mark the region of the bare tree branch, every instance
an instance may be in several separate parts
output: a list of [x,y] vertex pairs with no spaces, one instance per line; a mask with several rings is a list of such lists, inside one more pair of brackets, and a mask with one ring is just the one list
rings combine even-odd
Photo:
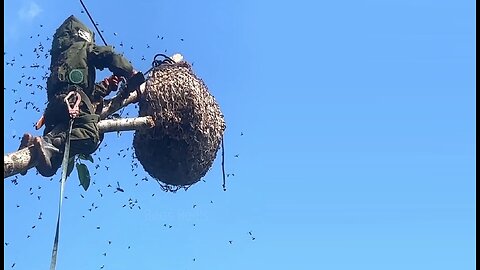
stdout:
[[[36,156],[32,146],[4,155],[4,179],[6,178],[27,170],[36,166]],[[100,133],[114,132],[118,131],[139,130],[151,128],[155,126],[155,122],[151,116],[144,117],[111,119],[103,120],[98,123]]]
[[130,104],[138,102],[138,94],[142,95],[144,93],[145,89],[145,83],[143,83],[137,90],[130,93],[128,97],[124,98],[123,96],[122,98],[122,93],[120,92],[115,96],[111,99],[105,100],[104,103],[102,111],[100,114],[100,119],[104,119],[108,116],[119,110],[124,107],[128,106]]
[[33,146],[29,146],[31,147],[24,148],[13,153],[8,154],[4,156],[4,178],[20,173],[21,171],[25,171],[31,168],[36,166],[36,162],[31,158],[35,156],[35,154],[33,150]]
[[123,131],[136,130],[147,129],[151,128],[155,126],[155,123],[152,116],[145,116],[147,117],[127,118],[109,119],[103,120],[98,123],[98,126],[100,133],[104,133],[118,131]]

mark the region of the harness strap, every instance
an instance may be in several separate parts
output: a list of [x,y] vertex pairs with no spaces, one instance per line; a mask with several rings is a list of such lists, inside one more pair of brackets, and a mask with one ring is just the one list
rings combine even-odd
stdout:
[[[93,107],[87,95],[78,87],[74,86],[72,90],[65,98],[65,102],[69,111],[71,119],[70,118],[68,131],[66,135],[65,149],[64,150],[62,164],[62,174],[61,179],[60,196],[57,220],[55,237],[54,242],[51,261],[50,270],[56,270],[56,265],[58,250],[59,235],[60,229],[61,210],[63,199],[64,188],[66,180],[70,153],[70,136],[73,128],[74,122],[79,123],[85,122],[86,123],[95,122],[99,121],[99,115],[93,115]],[[82,100],[89,110],[91,114],[80,117],[78,117],[78,106],[81,100]],[[70,108],[69,97],[75,94],[77,94],[74,103],[75,104],[73,108]],[[71,112],[75,111],[75,113]]]
[[72,130],[74,119],[72,118],[69,122],[69,127],[66,138],[65,148],[63,156],[62,167],[62,173],[60,191],[60,196],[58,212],[57,219],[56,230],[53,248],[51,261],[50,270],[56,270],[56,264],[58,251],[59,233],[60,228],[61,210],[62,206],[65,182],[67,177],[67,169],[69,160],[70,140],[70,135]]
[[72,90],[77,92],[80,94],[81,98],[81,99],[87,107],[91,115],[95,113],[94,108],[91,102],[90,103],[90,99],[86,94],[80,87],[76,86],[75,86],[71,88],[73,89]]

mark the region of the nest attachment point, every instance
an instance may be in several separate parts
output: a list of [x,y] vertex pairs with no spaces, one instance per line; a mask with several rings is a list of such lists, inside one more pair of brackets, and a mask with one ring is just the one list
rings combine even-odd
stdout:
[[204,82],[195,75],[190,65],[186,61],[177,63],[165,62],[153,69],[148,75],[144,94],[139,102],[139,116],[153,115],[156,124],[154,128],[135,132],[133,144],[136,156],[146,171],[154,178],[164,184],[176,187],[187,187],[199,181],[208,171],[214,161],[222,139],[225,128],[224,117],[215,99],[209,92]]

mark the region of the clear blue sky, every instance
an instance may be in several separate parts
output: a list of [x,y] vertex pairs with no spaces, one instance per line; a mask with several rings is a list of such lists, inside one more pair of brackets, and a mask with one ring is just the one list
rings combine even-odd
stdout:
[[[476,209],[475,205],[476,103],[476,17],[474,1],[389,0],[341,1],[100,1],[84,0],[109,43],[124,52],[138,70],[147,70],[155,52],[182,53],[205,82],[219,103],[227,121],[226,140],[226,173],[235,174],[227,179],[227,192],[222,191],[220,158],[200,183],[174,194],[162,192],[155,180],[140,181],[147,174],[141,169],[130,171],[131,159],[118,157],[117,152],[131,146],[132,133],[108,134],[95,158],[98,170],[89,164],[95,182],[86,193],[79,185],[75,172],[67,182],[62,221],[57,269],[181,269],[361,269],[374,270],[475,269]],[[46,70],[28,68],[35,63],[49,67],[49,60],[32,52],[41,42],[47,52],[52,43],[46,40],[71,13],[92,26],[78,1],[9,0],[4,3],[4,88],[4,153],[17,150],[19,137],[26,131],[41,134],[31,127],[41,114],[24,104],[29,100],[43,112],[47,94],[35,84],[46,85],[40,78]],[[49,269],[59,195],[58,173],[53,181],[39,177],[33,169],[15,185],[8,179],[4,181],[4,266],[8,269],[15,263],[14,269]],[[115,193],[113,188],[118,180],[125,193]],[[32,87],[25,86],[29,76],[35,76]],[[124,114],[137,115],[132,105]],[[130,198],[137,203],[131,210],[128,206]]]

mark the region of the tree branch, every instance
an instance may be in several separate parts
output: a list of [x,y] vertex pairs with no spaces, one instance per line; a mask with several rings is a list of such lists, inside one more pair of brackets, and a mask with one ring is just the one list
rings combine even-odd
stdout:
[[109,119],[103,120],[98,123],[98,126],[100,133],[105,133],[110,132],[121,131],[138,130],[147,129],[151,128],[155,126],[155,123],[152,116],[145,116],[147,117],[127,118]]
[[128,106],[129,104],[136,103],[138,100],[138,94],[142,95],[144,93],[145,89],[145,83],[142,83],[137,90],[130,93],[128,97],[124,98],[120,90],[117,94],[117,95],[112,98],[113,99],[104,100],[102,112],[100,114],[100,119],[104,119],[108,116],[119,110],[124,107]]
[[[35,153],[33,150],[33,145],[28,147],[6,155],[4,155],[4,179],[6,178],[27,170],[36,166]],[[118,131],[139,130],[151,128],[155,126],[155,122],[151,116],[144,117],[111,119],[103,120],[98,123],[100,133],[114,132]]]

